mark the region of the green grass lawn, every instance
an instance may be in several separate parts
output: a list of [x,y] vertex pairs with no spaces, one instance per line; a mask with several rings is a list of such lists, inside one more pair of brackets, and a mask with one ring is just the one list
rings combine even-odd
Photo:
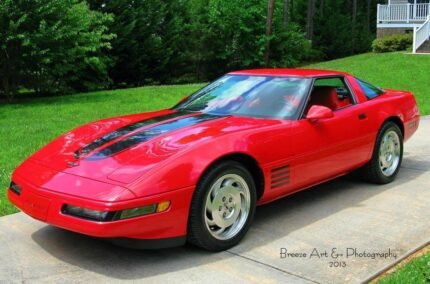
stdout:
[[104,91],[56,97],[35,98],[19,100],[15,103],[6,105],[0,105],[0,216],[9,214],[18,211],[7,201],[5,190],[9,184],[11,171],[27,157],[49,141],[61,134],[78,126],[91,121],[113,116],[150,111],[172,106],[179,101],[182,97],[191,93],[203,85],[193,84],[195,85],[165,86],[137,88],[109,91]]
[[378,54],[370,53],[353,56],[336,60],[306,66],[306,68],[330,69],[344,71],[370,82],[383,88],[388,88],[412,91],[416,95],[421,114],[430,114],[430,55],[418,55],[406,54],[403,52],[385,53]]
[[409,262],[405,265],[400,267],[394,272],[389,274],[382,278],[377,281],[378,284],[426,284],[430,283],[430,249],[425,254],[418,257]]
[[[19,99],[16,103],[0,106],[0,190],[7,188],[12,170],[22,161],[32,153],[55,137],[79,125],[98,119],[119,115],[142,112],[164,108],[172,106],[183,96],[191,93],[203,85],[189,85],[149,87],[87,93],[68,96]],[[387,54],[365,54],[313,65],[308,67],[342,70],[349,72],[382,87],[404,89],[412,91],[416,94],[422,114],[430,114],[430,87],[430,56],[408,55],[400,53],[391,53]],[[0,216],[16,212],[16,209],[6,200],[4,191],[0,195]]]

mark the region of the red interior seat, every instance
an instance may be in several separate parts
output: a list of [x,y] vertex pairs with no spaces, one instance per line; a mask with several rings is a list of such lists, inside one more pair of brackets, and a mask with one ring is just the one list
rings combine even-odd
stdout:
[[336,88],[323,86],[324,87],[317,87],[312,91],[310,102],[308,106],[316,105],[320,105],[325,106],[329,108],[334,111],[341,108],[345,107],[351,104],[350,99],[348,98],[342,98],[344,99],[339,98],[338,94],[337,93]]

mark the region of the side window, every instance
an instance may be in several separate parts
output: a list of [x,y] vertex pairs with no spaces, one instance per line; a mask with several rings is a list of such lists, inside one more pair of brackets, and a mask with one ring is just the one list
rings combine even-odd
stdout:
[[332,78],[327,78],[317,79],[314,84],[314,86],[323,86],[340,88],[345,87],[345,85],[343,81],[343,79],[336,77]]
[[317,79],[314,83],[313,89],[305,111],[306,114],[312,105],[319,105],[327,107],[334,111],[353,105],[354,101],[351,93],[349,89],[345,83],[343,77],[332,77],[328,78],[323,78]]
[[365,95],[367,98],[368,99],[372,99],[380,95],[384,92],[383,90],[366,82],[356,78],[357,81],[360,86],[365,94]]

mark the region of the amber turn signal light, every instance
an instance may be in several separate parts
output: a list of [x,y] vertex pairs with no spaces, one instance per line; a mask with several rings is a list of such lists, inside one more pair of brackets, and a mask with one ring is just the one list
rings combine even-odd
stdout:
[[165,210],[169,209],[170,205],[170,201],[163,201],[159,203],[158,203],[156,211],[157,213],[167,211]]

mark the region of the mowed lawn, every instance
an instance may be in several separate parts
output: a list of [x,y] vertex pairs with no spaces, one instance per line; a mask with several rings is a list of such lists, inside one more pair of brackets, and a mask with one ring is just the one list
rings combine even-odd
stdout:
[[[182,97],[193,92],[204,85],[202,84],[134,88],[110,91],[104,91],[56,97],[18,99],[14,104],[0,105],[0,216],[18,211],[6,200],[6,189],[10,181],[10,175],[13,169],[33,152],[57,136],[82,124],[103,118],[114,116],[148,111],[165,108],[172,106]],[[409,55],[401,53],[391,53],[387,54],[365,54],[313,65],[307,67],[338,70],[346,71],[385,88],[395,88],[413,91],[417,96],[420,108],[422,114],[430,114],[430,87],[430,56],[418,55]]]
[[5,189],[9,186],[11,172],[27,157],[48,142],[59,135],[87,122],[113,116],[150,111],[170,107],[177,103],[181,98],[199,89],[202,85],[194,84],[192,85],[164,86],[137,88],[109,91],[104,91],[56,97],[35,98],[20,100],[12,104],[0,105],[0,211],[0,216],[9,214],[18,211],[7,201]]
[[380,284],[426,284],[430,283],[430,246],[429,246],[418,253],[419,256],[399,265],[395,267],[394,271],[390,271],[390,273],[386,274],[375,283]]
[[412,91],[416,95],[421,114],[426,115],[430,114],[430,55],[414,55],[403,52],[397,52],[395,53],[384,53],[378,54],[370,53],[353,56],[336,60],[324,62],[307,66],[306,67],[313,68],[337,70],[347,72],[381,87],[386,88]]

